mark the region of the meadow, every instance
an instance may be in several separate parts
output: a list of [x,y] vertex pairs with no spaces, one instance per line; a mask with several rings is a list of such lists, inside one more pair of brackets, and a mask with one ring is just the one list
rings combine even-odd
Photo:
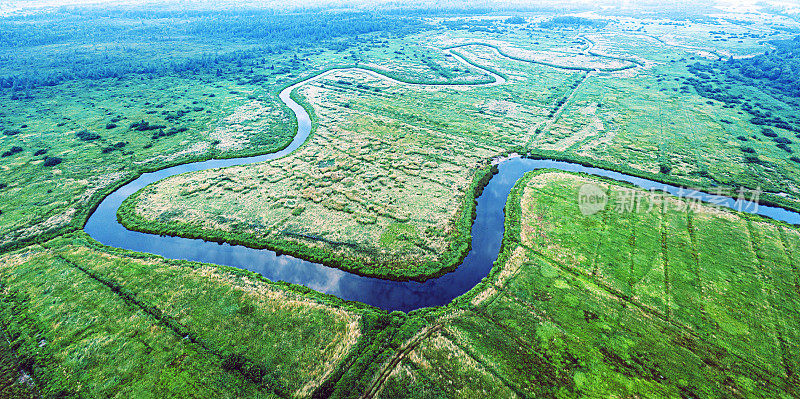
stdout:
[[[485,161],[522,142],[509,134],[500,118],[487,118],[478,126],[470,116],[504,106],[501,100],[488,100],[459,115],[456,107],[491,96],[497,98],[498,85],[484,88],[458,85],[439,90],[389,83],[377,76],[355,70],[345,70],[326,75],[298,89],[314,112],[316,130],[304,147],[289,156],[263,164],[181,175],[147,188],[128,200],[119,213],[125,225],[138,230],[176,233],[212,238],[217,230],[228,233],[237,242],[280,249],[291,254],[299,242],[299,255],[317,260],[336,259],[336,266],[366,274],[397,278],[424,278],[456,265],[468,241],[474,185],[489,170]],[[547,71],[538,65],[523,64],[507,73],[529,73],[531,68],[551,79],[570,79],[571,72]],[[545,108],[550,95],[563,95],[563,89],[554,87],[529,100]],[[538,110],[522,115],[527,118],[538,119]],[[460,48],[461,54],[467,54],[467,48]]]
[[[456,268],[469,248],[476,198],[496,171],[491,160],[513,152],[536,158],[564,159],[705,190],[763,189],[762,202],[800,210],[799,106],[792,80],[795,36],[800,24],[788,14],[692,7],[673,13],[648,12],[633,16],[614,9],[561,17],[554,11],[500,16],[430,10],[403,12],[141,11],[62,9],[49,13],[0,17],[0,356],[0,397],[29,398],[100,397],[426,398],[543,397],[797,397],[800,337],[797,315],[800,233],[796,226],[668,197],[653,207],[621,213],[611,206],[586,217],[578,209],[577,192],[584,183],[603,188],[613,204],[629,193],[650,194],[615,181],[556,171],[532,171],[517,183],[508,198],[502,250],[487,278],[446,306],[391,313],[229,267],[177,260],[102,246],[80,229],[102,197],[144,172],[191,161],[275,152],[289,144],[297,122],[276,95],[284,87],[317,75],[291,94],[313,116],[313,134],[296,152],[269,162],[176,175],[129,196],[117,216],[129,229],[268,248],[372,277],[424,280]],[[494,82],[484,69],[500,76],[506,83]]]
[[307,289],[269,282],[252,273],[244,273],[236,269],[177,261],[105,248],[94,243],[80,232],[3,256],[0,277],[2,284],[2,325],[21,369],[37,383],[33,386],[42,396],[165,396],[220,397],[309,395],[345,361],[362,338],[362,316],[373,312],[365,307],[313,293]]
[[[543,170],[529,173],[515,185],[506,205],[506,229],[501,254],[489,277],[471,291],[439,311],[426,313],[420,335],[409,341],[405,355],[375,379],[369,397],[782,397],[797,396],[798,308],[796,260],[800,234],[795,227],[748,215],[668,197],[658,206],[638,212],[620,212],[612,206],[629,190],[647,199],[651,193],[609,180],[556,171]],[[587,217],[580,212],[577,195],[582,184],[594,184],[611,194],[608,208]]]
[[[286,147],[295,133],[294,117],[277,99],[278,90],[311,70],[355,62],[344,49],[352,47],[372,48],[382,45],[381,35],[399,35],[416,22],[403,19],[385,19],[358,14],[335,18],[326,14],[310,18],[292,16],[280,17],[256,10],[240,15],[220,15],[214,12],[175,12],[151,13],[140,10],[126,10],[117,14],[95,10],[62,10],[58,12],[3,18],[0,44],[0,148],[0,249],[13,249],[49,237],[80,229],[93,208],[108,193],[144,172],[198,160],[270,153]],[[251,25],[274,26],[269,31],[255,31]],[[327,30],[319,30],[319,24],[327,24]]]
[[[610,180],[556,171],[530,172],[514,186],[506,205],[506,231],[500,256],[491,272],[480,284],[445,307],[390,313],[317,293],[304,287],[269,282],[254,273],[226,267],[178,261],[100,246],[80,232],[3,255],[0,276],[3,303],[2,326],[19,365],[43,396],[156,394],[160,396],[337,397],[531,397],[535,396],[786,397],[795,396],[798,342],[796,279],[800,234],[794,226],[666,196],[655,206],[621,214],[613,205],[632,191],[646,199],[651,193]],[[580,212],[577,193],[583,184],[593,184],[611,194],[608,208],[587,217]]]
[[[727,77],[730,84],[706,76],[712,83],[698,83],[699,64],[723,57],[741,57],[758,50],[760,39],[783,37],[727,22],[684,22],[680,31],[695,39],[685,43],[665,33],[664,23],[617,21],[601,27],[563,26],[553,30],[499,21],[493,23],[502,29],[491,33],[439,28],[363,50],[359,57],[368,70],[342,70],[307,81],[296,93],[314,117],[315,132],[303,148],[286,157],[260,164],[175,176],[148,187],[126,200],[118,215],[123,225],[136,230],[238,243],[259,248],[270,248],[365,275],[397,279],[425,279],[454,268],[466,252],[469,237],[463,225],[469,218],[474,183],[485,176],[487,160],[513,151],[535,157],[571,160],[679,184],[710,189],[761,188],[764,201],[794,208],[799,168],[793,156],[795,136],[791,126],[765,128],[752,120],[761,107],[792,121],[795,101]],[[737,105],[711,99],[700,85],[719,84],[746,94]],[[464,85],[463,70],[472,68],[472,83],[484,83],[474,65],[498,73],[507,80],[504,84]],[[711,48],[721,33],[744,40],[719,55]],[[431,59],[453,72],[446,75],[419,75]],[[409,72],[396,83],[368,72],[376,71],[396,79],[398,69]],[[460,55],[471,65],[459,64],[447,51]],[[438,85],[419,86],[420,81]]]

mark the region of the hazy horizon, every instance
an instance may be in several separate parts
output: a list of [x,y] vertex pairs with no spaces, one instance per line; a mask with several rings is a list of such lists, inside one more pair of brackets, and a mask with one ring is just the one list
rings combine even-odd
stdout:
[[0,9],[12,12],[61,7],[101,6],[174,7],[190,9],[247,8],[284,9],[297,9],[327,7],[332,8],[352,8],[367,9],[380,7],[399,8],[409,7],[416,8],[488,8],[492,7],[521,9],[545,7],[552,8],[565,8],[576,7],[597,8],[616,7],[625,9],[639,7],[675,8],[705,6],[754,6],[765,5],[791,8],[793,4],[787,1],[735,0],[703,0],[699,1],[683,0],[605,0],[595,1],[591,0],[533,1],[498,0],[477,2],[471,1],[453,1],[413,0],[402,1],[394,0],[320,0],[312,1],[294,0],[280,1],[276,0],[258,1],[224,1],[184,0],[168,1],[134,0],[28,0],[24,1],[0,1]]

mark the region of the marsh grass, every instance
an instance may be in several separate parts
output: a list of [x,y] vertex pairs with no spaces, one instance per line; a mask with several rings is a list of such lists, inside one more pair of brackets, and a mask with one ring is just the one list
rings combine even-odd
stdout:
[[[360,72],[342,71],[302,87],[295,95],[314,116],[318,130],[297,153],[268,164],[171,179],[144,189],[137,199],[138,222],[132,223],[134,202],[127,203],[122,220],[130,227],[147,231],[243,243],[250,246],[274,248],[365,274],[417,279],[446,265],[458,228],[454,228],[463,213],[453,214],[454,203],[469,196],[469,179],[476,165],[497,154],[515,151],[535,157],[570,160],[672,183],[701,187],[758,187],[789,195],[764,194],[762,202],[796,208],[792,185],[799,169],[787,151],[775,145],[794,146],[788,133],[776,128],[775,138],[760,137],[761,127],[753,125],[744,111],[691,92],[685,81],[692,77],[694,45],[661,44],[654,46],[652,36],[626,33],[613,24],[583,36],[576,30],[563,30],[559,35],[514,27],[495,38],[456,29],[435,37],[423,32],[413,38],[439,44],[441,48],[454,48],[469,62],[489,68],[509,79],[505,85],[475,88],[460,87],[422,88],[393,84]],[[384,72],[398,68],[409,72],[402,80],[423,79],[408,64],[420,65],[435,75],[438,71],[427,64],[445,65],[446,56],[413,46],[407,39],[385,41],[365,52],[359,62],[379,64]],[[416,228],[420,239],[405,245],[385,246],[381,238],[393,223],[405,223]],[[235,185],[195,192],[187,198],[174,191],[184,183],[218,180],[228,173],[240,177]],[[280,231],[358,245],[358,254],[317,240],[287,239]],[[619,259],[604,259],[591,267],[628,268],[631,282],[645,277]],[[557,54],[580,68],[562,68],[569,65],[530,62]],[[171,229],[148,226],[149,220],[160,220],[170,208]],[[712,28],[698,22],[685,25],[686,30],[700,32]],[[292,207],[264,207],[264,203],[284,203],[291,198]],[[618,283],[616,288],[633,294],[630,281]],[[754,102],[764,93],[742,88]],[[423,272],[408,265],[437,263]],[[626,242],[624,236],[614,237],[610,247]],[[634,49],[631,43],[648,43],[647,50]],[[610,70],[593,70],[598,61]],[[741,153],[742,144],[754,153]],[[779,113],[790,112],[785,103]],[[497,48],[513,57],[498,55]],[[224,212],[226,220],[213,217]],[[753,37],[747,46],[756,46]]]
[[34,247],[3,256],[0,279],[3,283],[3,326],[23,367],[47,396],[62,392],[92,396],[136,395],[155,385],[155,393],[186,395],[199,383],[205,387],[191,395],[233,396],[277,393],[283,396],[298,392],[312,392],[351,355],[356,344],[361,341],[360,316],[364,310],[286,287],[272,284],[249,274],[239,274],[212,266],[167,261],[151,256],[129,257],[125,251],[110,253],[79,237],[48,242],[46,247]]
[[[425,316],[444,325],[441,334],[420,344],[387,380],[381,397],[413,396],[415,392],[432,392],[442,395],[477,395],[475,382],[490,379],[497,395],[578,396],[726,397],[730,395],[789,397],[796,393],[795,358],[798,348],[796,318],[785,316],[799,305],[793,283],[796,279],[795,252],[799,235],[795,228],[758,217],[704,207],[689,213],[661,207],[648,212],[619,214],[610,208],[598,215],[583,216],[576,205],[578,188],[587,181],[613,191],[622,183],[576,174],[544,170],[528,173],[513,188],[506,205],[506,232],[498,261],[486,279],[446,308]],[[479,370],[471,381],[458,381],[459,370],[477,366]],[[439,364],[441,358],[449,359],[459,366]]]

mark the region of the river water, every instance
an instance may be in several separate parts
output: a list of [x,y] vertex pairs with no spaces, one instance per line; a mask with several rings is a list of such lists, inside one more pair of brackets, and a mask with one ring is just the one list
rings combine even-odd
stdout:
[[[84,230],[97,241],[110,246],[160,255],[172,259],[182,259],[231,266],[257,272],[271,280],[301,284],[312,289],[348,300],[363,302],[383,309],[407,311],[424,307],[443,305],[472,288],[488,274],[497,258],[504,230],[504,206],[511,188],[526,172],[543,168],[586,173],[628,182],[646,189],[656,188],[674,195],[698,197],[705,200],[711,199],[709,194],[687,192],[678,187],[602,169],[559,161],[512,158],[498,164],[499,172],[491,180],[477,200],[477,217],[472,229],[472,248],[461,265],[453,272],[422,282],[399,282],[362,276],[270,251],[184,238],[154,235],[127,230],[117,221],[116,213],[124,199],[147,185],[177,174],[208,169],[260,162],[284,156],[294,151],[303,144],[311,131],[311,123],[308,113],[289,96],[291,90],[306,82],[301,82],[282,91],[279,98],[296,114],[299,129],[292,143],[285,149],[276,153],[259,156],[220,160],[212,160],[181,165],[145,174],[115,191],[104,199],[87,221]],[[756,207],[745,204],[743,208],[774,219],[800,225],[800,214],[783,209],[761,205]],[[736,206],[734,199],[728,198],[720,205],[730,207]]]

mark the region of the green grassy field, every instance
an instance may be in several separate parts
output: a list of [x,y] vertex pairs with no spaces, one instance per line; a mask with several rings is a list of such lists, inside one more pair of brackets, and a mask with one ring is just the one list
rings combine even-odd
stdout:
[[175,261],[102,247],[79,233],[3,256],[0,271],[3,304],[2,325],[14,354],[8,374],[21,367],[45,396],[72,393],[88,396],[184,395],[308,397],[313,391],[328,397],[608,397],[642,396],[647,397],[791,397],[796,394],[797,321],[796,264],[800,234],[794,227],[707,206],[692,208],[671,196],[659,207],[636,213],[619,213],[611,205],[600,213],[584,217],[578,210],[577,194],[581,184],[592,183],[612,194],[610,205],[629,186],[570,173],[544,171],[528,173],[509,195],[503,251],[491,274],[472,290],[445,307],[390,314],[290,286],[266,282],[253,273],[217,266]]
[[[620,22],[592,31],[566,29],[559,32],[500,24],[508,29],[493,34],[458,31],[415,34],[360,54],[365,65],[394,65],[409,72],[407,79],[441,82],[442,77],[420,75],[406,63],[433,60],[457,68],[439,48],[454,48],[470,62],[498,72],[509,79],[506,84],[481,87],[450,86],[424,87],[393,83],[363,71],[340,71],[309,82],[298,90],[315,116],[317,129],[304,148],[284,158],[261,164],[176,176],[146,188],[125,203],[119,216],[125,225],[137,230],[219,240],[275,249],[363,274],[398,279],[431,277],[456,265],[468,238],[460,228],[472,181],[483,173],[480,167],[489,158],[512,150],[548,158],[571,159],[661,180],[708,188],[761,187],[764,199],[793,207],[800,169],[792,158],[794,132],[774,127],[775,137],[764,136],[764,126],[752,124],[752,110],[710,99],[695,90],[696,69],[690,66],[714,54],[718,29],[744,38],[742,44],[726,49],[731,57],[759,50],[757,40],[775,35],[755,34],[735,24],[685,23],[682,33],[707,39],[704,43],[684,42],[666,33],[629,33],[630,26]],[[777,98],[739,82],[729,82],[730,90],[746,93],[745,98],[790,119],[795,108],[790,98]],[[450,83],[462,82],[457,74],[450,74]],[[402,224],[403,235],[391,238]],[[424,49],[440,58],[418,54]],[[398,70],[383,68],[390,76]]]
[[[0,140],[0,149],[20,148],[21,152],[3,157],[2,198],[2,246],[69,226],[78,227],[82,225],[89,209],[113,188],[143,172],[190,160],[247,153],[270,152],[286,146],[293,135],[291,117],[270,90],[254,86],[243,87],[227,81],[209,82],[176,78],[141,79],[133,77],[117,80],[68,83],[56,88],[39,88],[33,98],[11,101],[6,94],[0,113],[4,134]],[[47,160],[59,160],[48,166]]]
[[64,393],[86,397],[109,396],[226,396],[309,395],[348,357],[361,337],[360,317],[367,309],[282,284],[269,283],[251,273],[207,265],[179,262],[107,249],[86,241],[80,234],[74,238],[63,238],[3,256],[0,271],[2,284],[3,326],[22,370],[32,376],[38,390],[48,397]]
[[[284,17],[328,39],[314,42],[279,37],[283,28],[275,28],[275,36],[254,40],[252,31],[219,33],[204,25],[201,31],[180,30],[196,24],[232,24],[241,29],[235,18],[214,20],[210,16],[169,13],[160,16],[134,11],[97,22],[92,11],[62,10],[64,18],[44,14],[33,18],[8,18],[0,21],[7,34],[0,43],[4,53],[0,68],[0,177],[0,249],[18,248],[42,237],[51,237],[81,228],[91,210],[108,192],[144,172],[203,159],[270,153],[287,146],[295,132],[293,116],[277,99],[279,89],[309,73],[330,67],[357,63],[351,52],[384,48],[383,33],[402,41],[403,33],[390,33],[414,23],[405,21],[388,28],[374,18],[375,27],[363,27],[367,32],[355,40],[349,32],[322,32],[314,26],[320,19],[256,14],[251,19],[267,18],[262,24],[282,24]],[[411,79],[434,79],[440,76],[432,67],[438,60],[422,60],[421,56],[443,57],[438,50],[425,49],[403,65],[418,70],[402,76]],[[466,80],[482,78],[466,67],[457,73]],[[375,66],[386,69],[393,59],[375,56]],[[227,35],[246,35],[247,40],[233,40]],[[331,24],[351,24],[346,17]],[[28,36],[38,34],[45,36],[33,41]],[[52,29],[46,36],[40,27]],[[436,70],[450,71],[445,64]]]
[[[481,283],[446,306],[391,313],[227,267],[174,260],[102,246],[80,231],[89,213],[104,195],[143,172],[201,159],[273,152],[290,142],[296,123],[275,95],[282,87],[328,69],[346,67],[309,82],[293,94],[313,116],[315,130],[303,148],[267,163],[182,174],[152,185],[128,198],[119,216],[130,228],[269,248],[363,274],[398,279],[423,279],[455,268],[468,247],[475,197],[492,174],[491,158],[514,151],[537,157],[572,160],[657,180],[708,189],[762,188],[764,201],[800,209],[799,100],[748,69],[766,61],[751,56],[790,45],[800,23],[786,15],[725,10],[711,16],[699,5],[671,14],[653,12],[629,18],[619,9],[588,14],[602,23],[526,13],[522,21],[506,16],[377,15],[240,11],[207,15],[203,11],[105,14],[69,9],[41,15],[0,17],[0,286],[0,397],[247,397],[280,398],[745,397],[798,397],[800,233],[795,226],[705,206],[686,211],[686,202],[675,198],[638,212],[618,212],[612,207],[587,217],[579,212],[576,196],[581,184],[595,184],[619,201],[630,187],[617,182],[555,171],[528,173],[507,199],[504,244],[495,266]],[[508,79],[504,85],[491,85],[479,65]]]
[[480,285],[435,316],[428,314],[426,326],[432,333],[413,342],[411,349],[390,371],[374,393],[379,397],[785,397],[797,396],[798,337],[796,248],[800,234],[795,228],[762,219],[703,206],[691,212],[674,210],[681,201],[670,197],[664,208],[656,207],[651,212],[619,213],[611,207],[597,214],[583,217],[578,208],[578,190],[582,184],[596,184],[612,193],[633,189],[608,181],[568,173],[543,171],[530,173],[517,184],[509,198],[503,251],[491,274]]

